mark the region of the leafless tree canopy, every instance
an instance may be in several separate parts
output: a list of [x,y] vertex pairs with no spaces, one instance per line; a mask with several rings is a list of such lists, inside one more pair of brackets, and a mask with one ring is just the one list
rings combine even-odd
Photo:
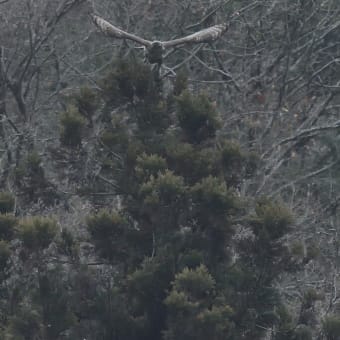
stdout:
[[[141,60],[143,52],[129,41],[145,47],[150,63],[163,63],[163,98],[154,111],[167,107],[169,115],[174,114],[176,104],[167,97],[185,74],[189,93],[195,95],[205,92],[221,115],[221,128],[217,142],[210,147],[218,151],[225,140],[238,144],[247,156],[248,162],[242,171],[230,173],[228,179],[236,185],[234,189],[249,205],[262,196],[285,202],[295,217],[294,228],[285,240],[288,249],[296,251],[297,265],[305,265],[303,271],[295,275],[282,277],[277,283],[280,293],[292,310],[298,310],[306,290],[313,287],[323,297],[312,303],[308,311],[315,314],[313,333],[314,339],[326,339],[320,330],[324,317],[339,312],[340,162],[339,114],[340,104],[340,2],[336,0],[226,0],[123,0],[119,1],[51,0],[0,0],[0,191],[10,191],[16,196],[16,216],[54,214],[60,226],[73,227],[81,236],[85,212],[105,208],[111,209],[120,204],[119,185],[114,177],[122,170],[116,164],[123,163],[122,156],[113,148],[108,151],[102,137],[123,122],[131,125],[127,135],[132,134],[136,123],[128,121],[126,112],[136,119],[136,105],[145,102],[136,98],[136,85],[128,95],[130,102],[118,101],[114,109],[104,101],[97,102],[91,91],[103,95],[106,77],[121,60]],[[83,93],[94,110],[90,119],[84,109],[79,120],[84,126],[82,143],[75,150],[61,146],[61,119],[79,103],[79,93]],[[31,177],[21,175],[29,160],[36,165],[31,172],[36,174],[34,185],[43,177],[44,191],[25,191],[25,186]],[[241,234],[248,227],[241,218],[233,225]],[[88,256],[84,262],[95,263],[85,241],[82,252]],[[115,271],[105,263],[97,266],[106,273]],[[46,191],[56,193],[51,201],[46,201]],[[273,339],[274,329],[267,329],[267,339]],[[115,83],[108,91],[115,92],[119,86]],[[88,13],[102,13],[108,21],[95,14]],[[139,86],[138,91],[143,92],[145,86]],[[104,34],[114,39],[104,39]],[[18,181],[20,175],[24,183]]]

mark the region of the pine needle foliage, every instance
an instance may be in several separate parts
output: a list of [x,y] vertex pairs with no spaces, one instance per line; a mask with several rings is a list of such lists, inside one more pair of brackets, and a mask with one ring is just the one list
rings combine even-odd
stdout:
[[138,180],[142,182],[149,180],[152,176],[154,177],[158,175],[158,173],[164,173],[167,168],[167,164],[166,160],[162,157],[158,155],[154,154],[148,155],[144,152],[143,154],[137,157],[135,170]]
[[112,65],[110,70],[107,74],[101,81],[101,85],[106,101],[110,103],[118,103],[125,100],[132,101],[136,98],[144,100],[154,91],[154,87],[153,76],[151,70],[147,65],[139,63],[133,60],[129,60],[117,59]]
[[9,266],[9,260],[11,255],[11,251],[9,245],[6,241],[2,240],[0,240],[0,279],[2,279],[5,271]]
[[330,315],[325,318],[322,323],[322,329],[325,336],[326,340],[335,340],[339,339],[340,335],[340,317],[336,315]]
[[255,208],[256,215],[250,220],[255,234],[260,237],[268,237],[271,239],[277,239],[281,237],[291,230],[291,226],[293,221],[293,217],[291,213],[283,204],[279,204],[265,198],[259,200]]
[[207,95],[203,94],[196,96],[191,95],[188,91],[184,91],[177,99],[177,104],[178,108],[177,115],[180,127],[182,128],[185,135],[189,140],[191,142],[199,143],[208,138],[214,137],[217,129],[220,127],[220,121],[215,107],[209,99]]
[[97,95],[94,90],[88,87],[85,86],[80,88],[79,95],[78,93],[75,97],[76,106],[78,109],[80,114],[84,116],[86,118],[91,121],[93,116],[95,112],[98,107],[99,101],[99,99]]
[[24,247],[28,249],[33,252],[41,251],[47,248],[51,243],[55,237],[57,233],[57,225],[56,221],[50,218],[37,216],[35,217],[26,218],[20,221],[18,231],[19,237]]
[[60,122],[61,124],[61,132],[60,139],[62,144],[69,147],[77,147],[81,145],[82,138],[85,121],[77,108],[71,105],[65,112],[61,114]]
[[0,213],[3,214],[13,212],[14,207],[15,203],[15,198],[11,193],[7,192],[0,192]]
[[10,241],[14,236],[18,222],[17,218],[14,216],[10,214],[4,214],[0,215],[0,239],[3,240]]
[[97,213],[87,217],[87,229],[92,238],[99,253],[104,259],[115,260],[123,259],[126,254],[126,250],[124,246],[126,237],[128,230],[128,226],[126,221],[123,216],[116,212],[110,212],[106,210],[102,210]]
[[151,176],[149,180],[140,187],[140,193],[143,198],[144,204],[157,207],[162,205],[166,206],[175,204],[184,197],[185,191],[185,187],[184,182],[182,177],[176,175],[172,172],[170,170],[166,170],[163,174],[159,172],[156,176]]

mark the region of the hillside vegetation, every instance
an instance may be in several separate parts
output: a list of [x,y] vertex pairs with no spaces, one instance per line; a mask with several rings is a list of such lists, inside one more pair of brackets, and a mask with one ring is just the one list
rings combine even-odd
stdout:
[[[208,339],[340,340],[339,273],[339,211],[340,194],[339,130],[339,71],[340,4],[337,0],[177,1],[145,1],[25,0],[0,0],[0,339],[25,340],[155,340]],[[188,45],[167,51],[158,78],[154,66],[143,62],[143,51],[131,42],[110,39],[102,35],[87,16],[92,9],[117,26],[148,39],[170,40],[216,24],[229,22],[229,29],[220,39],[210,44]]]

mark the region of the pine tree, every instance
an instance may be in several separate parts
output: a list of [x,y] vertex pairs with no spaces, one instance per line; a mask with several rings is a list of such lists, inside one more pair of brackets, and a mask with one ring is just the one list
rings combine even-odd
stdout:
[[[118,126],[119,116],[109,120],[106,131],[110,131],[110,139],[106,133],[104,145],[114,153],[118,152],[120,156],[111,158],[113,168],[120,168],[113,177],[118,185],[122,200],[122,209],[112,214],[102,212],[88,217],[88,229],[99,256],[109,260],[116,269],[115,295],[121,300],[129,303],[129,308],[124,310],[126,322],[118,324],[109,333],[121,334],[116,339],[127,339],[126,323],[130,319],[130,330],[138,331],[138,339],[197,339],[209,337],[213,339],[258,339],[278,323],[279,317],[276,311],[281,305],[280,297],[275,288],[275,281],[283,272],[293,270],[289,250],[283,241],[284,237],[291,229],[293,219],[289,211],[281,204],[265,198],[258,201],[252,214],[247,199],[239,197],[237,188],[244,177],[250,176],[256,165],[256,157],[242,150],[236,142],[217,136],[220,120],[216,107],[206,94],[193,95],[187,90],[168,94],[166,99],[155,92],[156,86],[150,85],[150,77],[144,92],[134,92],[136,80],[132,74],[126,72],[125,64],[119,63],[104,83],[107,90],[103,99],[108,107],[131,101],[137,102],[124,112],[125,117]],[[235,219],[243,219],[244,238],[236,234]],[[238,254],[236,262],[231,261],[231,250]],[[116,138],[118,132],[121,136],[124,130],[124,138]],[[132,65],[129,69],[138,69],[138,65]],[[142,76],[148,74],[142,66]]]

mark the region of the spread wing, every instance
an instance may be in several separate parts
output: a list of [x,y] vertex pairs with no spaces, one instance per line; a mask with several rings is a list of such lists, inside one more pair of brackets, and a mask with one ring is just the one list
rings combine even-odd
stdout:
[[114,26],[102,18],[96,15],[92,14],[91,13],[91,17],[94,23],[105,35],[116,38],[121,39],[128,39],[136,42],[147,47],[151,46],[152,42],[139,37],[133,34],[128,33]]
[[202,30],[187,36],[181,38],[163,42],[163,46],[166,47],[173,47],[179,45],[181,45],[187,43],[200,43],[213,41],[219,38],[227,29],[227,25],[225,25],[219,24],[221,25],[216,25]]

